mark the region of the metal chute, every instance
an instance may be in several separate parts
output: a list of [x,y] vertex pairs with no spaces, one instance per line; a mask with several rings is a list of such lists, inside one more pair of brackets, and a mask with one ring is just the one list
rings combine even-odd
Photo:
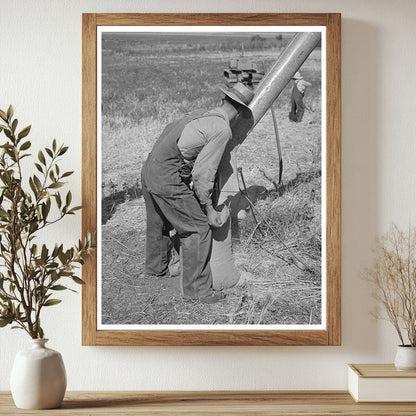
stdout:
[[[270,70],[261,80],[255,90],[255,95],[249,106],[250,110],[240,114],[232,123],[233,136],[224,154],[218,170],[219,176],[219,205],[225,203],[232,206],[233,198],[238,197],[239,188],[237,180],[236,151],[238,147],[246,138],[254,127],[271,107],[291,79],[321,40],[321,32],[303,32],[296,34],[278,58]],[[231,287],[237,283],[240,278],[240,273],[234,263],[231,241],[231,218],[221,228],[213,230],[213,248],[210,262],[213,276],[213,283],[214,289],[220,289]]]

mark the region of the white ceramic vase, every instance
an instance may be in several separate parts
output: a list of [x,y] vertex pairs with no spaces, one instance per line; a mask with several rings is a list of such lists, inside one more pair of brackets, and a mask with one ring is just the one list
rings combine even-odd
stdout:
[[398,346],[396,355],[394,363],[397,370],[402,371],[416,371],[416,347],[406,346]]
[[64,364],[60,353],[46,347],[47,339],[31,339],[31,349],[18,352],[13,365],[10,382],[11,391],[16,407],[24,409],[47,409],[59,407],[61,405],[66,389],[66,374]]

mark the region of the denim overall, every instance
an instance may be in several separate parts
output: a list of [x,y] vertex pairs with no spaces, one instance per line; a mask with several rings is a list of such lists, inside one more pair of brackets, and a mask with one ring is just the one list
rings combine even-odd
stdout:
[[167,125],[155,144],[144,165],[141,172],[143,194],[146,206],[147,221],[146,240],[146,274],[157,276],[168,276],[168,266],[170,258],[170,251],[173,245],[169,234],[170,230],[175,229],[180,240],[182,251],[182,290],[184,295],[193,298],[201,298],[212,294],[212,276],[209,261],[211,252],[212,240],[211,230],[207,219],[194,193],[181,178],[180,173],[183,158],[178,148],[177,143],[186,124],[195,119],[203,117],[204,111],[198,111],[188,115]]
[[291,110],[289,114],[289,119],[296,122],[300,122],[302,121],[305,109],[305,105],[303,101],[304,93],[300,92],[297,87],[296,83],[294,83],[291,96]]

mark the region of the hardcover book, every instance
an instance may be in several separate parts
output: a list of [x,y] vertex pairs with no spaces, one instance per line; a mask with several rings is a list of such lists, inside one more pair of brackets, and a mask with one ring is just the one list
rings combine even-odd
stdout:
[[416,371],[398,371],[393,364],[348,364],[348,389],[351,395],[356,402],[416,402]]

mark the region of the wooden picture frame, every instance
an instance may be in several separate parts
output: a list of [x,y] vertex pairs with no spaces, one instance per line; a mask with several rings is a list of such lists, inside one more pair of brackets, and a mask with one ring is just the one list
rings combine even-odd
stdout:
[[82,87],[83,91],[82,104],[82,135],[83,139],[82,154],[83,173],[82,188],[82,203],[83,207],[82,226],[83,233],[97,229],[97,28],[101,26],[225,26],[280,26],[325,26],[326,40],[326,101],[326,139],[326,287],[324,299],[326,303],[326,326],[322,329],[264,330],[260,329],[250,330],[231,329],[222,330],[186,329],[164,330],[99,330],[97,324],[97,254],[91,255],[85,262],[82,273],[85,283],[82,293],[82,345],[186,345],[191,346],[206,345],[226,346],[253,345],[341,345],[341,294],[340,289],[341,255],[341,161],[340,157],[341,141],[341,104],[340,93],[341,77],[340,73],[341,57],[341,15],[336,13],[308,14],[232,14],[227,13],[203,14],[108,14],[94,13],[82,15]]

